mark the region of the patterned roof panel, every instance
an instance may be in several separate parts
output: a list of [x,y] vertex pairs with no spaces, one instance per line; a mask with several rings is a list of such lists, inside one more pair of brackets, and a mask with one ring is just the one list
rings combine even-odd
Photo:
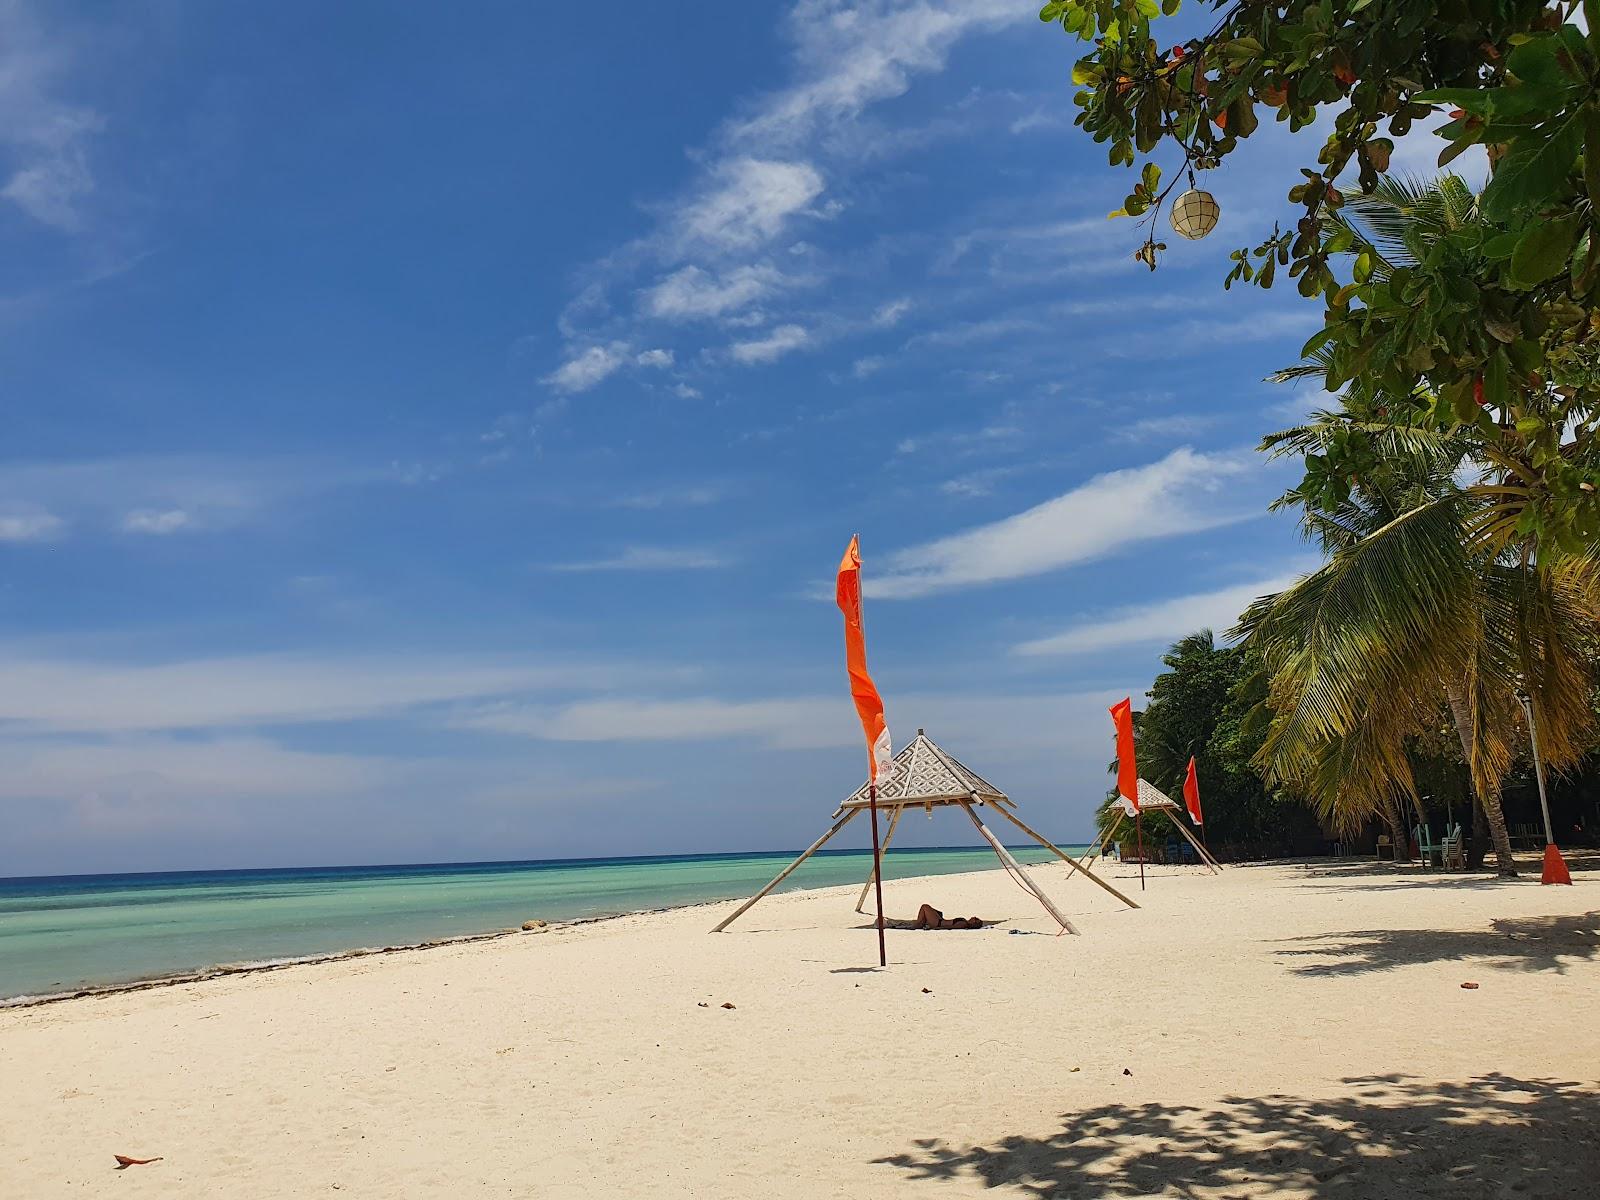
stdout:
[[[978,799],[986,801],[1006,798],[1003,792],[939,747],[919,729],[916,736],[896,755],[894,776],[879,788],[879,803],[922,803]],[[864,782],[840,807],[845,807],[868,803],[869,784]]]

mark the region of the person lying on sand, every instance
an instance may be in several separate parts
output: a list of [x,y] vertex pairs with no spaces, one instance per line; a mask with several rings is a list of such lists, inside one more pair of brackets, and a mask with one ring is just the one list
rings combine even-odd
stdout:
[[924,902],[919,909],[915,924],[918,929],[973,929],[982,928],[983,922],[977,917],[946,919],[941,911]]

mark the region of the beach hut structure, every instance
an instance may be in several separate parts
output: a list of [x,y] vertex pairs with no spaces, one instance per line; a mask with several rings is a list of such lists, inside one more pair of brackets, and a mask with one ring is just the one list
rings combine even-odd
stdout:
[[[1143,812],[1175,810],[1186,814],[1185,808],[1140,776],[1138,783],[1139,808]],[[1118,816],[1079,864],[1088,867],[1113,840],[1117,832],[1127,820],[1135,815],[1126,801],[1118,799]],[[1201,861],[1214,874],[1220,873],[1220,866],[1200,841],[1196,839],[1187,827],[1184,816],[1174,815],[1170,821],[1195,849]]]
[[[1132,909],[1140,906],[1034,830],[1017,815],[1014,801],[932,741],[921,728],[916,735],[895,757],[895,774],[878,788],[877,807],[888,814],[889,823],[878,861],[887,852],[901,818],[909,811],[920,809],[930,814],[936,808],[957,808],[964,812],[1013,878],[1047,910],[1065,932],[1079,932],[978,815],[981,810],[998,815]],[[715,927],[714,932],[721,932],[785,880],[799,866],[870,805],[869,784],[864,783],[836,808],[830,828],[775,878]],[[876,862],[856,906],[858,913],[879,867]]]

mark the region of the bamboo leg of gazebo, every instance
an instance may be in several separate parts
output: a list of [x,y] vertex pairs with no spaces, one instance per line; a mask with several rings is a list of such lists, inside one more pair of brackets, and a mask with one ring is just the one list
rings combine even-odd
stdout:
[[1028,874],[1022,864],[1015,859],[999,840],[976,815],[970,803],[963,802],[959,805],[967,814],[980,833],[990,845],[1005,866],[1014,872],[1019,880],[1035,897],[1058,923],[1064,932],[1079,934],[1078,930],[1056,907],[1042,890]]
[[1101,879],[1086,867],[1081,865],[1025,823],[1003,804],[998,803],[990,805],[1023,831],[1066,863],[1074,870],[1079,872],[1130,907],[1136,909],[1141,907],[1107,882]]
[[1100,838],[1091,851],[1084,859],[1080,861],[1080,865],[1087,867],[1100,857],[1121,825],[1124,819],[1124,814],[1119,810],[1118,814],[1112,825]]
[[860,807],[847,809],[822,836],[803,852],[770,882],[715,927],[711,932],[722,932],[740,916],[774,889],[808,858],[818,850],[860,812]]
[[1182,819],[1174,815],[1170,821],[1183,835],[1196,850],[1204,864],[1215,874],[1220,874],[1220,867],[1201,844],[1187,828]]
[[881,865],[882,858],[887,854],[898,823],[905,810],[904,805],[895,809],[876,860],[860,893],[855,909],[856,913],[864,913],[863,906]]

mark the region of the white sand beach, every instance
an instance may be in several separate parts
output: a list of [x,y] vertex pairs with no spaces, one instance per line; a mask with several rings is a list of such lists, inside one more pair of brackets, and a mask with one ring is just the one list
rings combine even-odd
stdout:
[[[891,916],[910,917],[922,901],[999,922],[983,931],[889,932],[890,969],[878,971],[871,925],[851,911],[855,888],[774,895],[721,936],[706,932],[732,906],[716,905],[553,929],[540,933],[0,1012],[0,1197],[601,1197],[1128,1196],[1246,1197],[1593,1196],[1600,1173],[1600,873],[1580,872],[1571,888],[1332,862],[1200,870],[1154,868],[1136,913],[1056,865],[1035,871],[1083,934],[1056,937],[1051,919],[1000,871],[893,882],[885,888]],[[1137,868],[1109,865],[1112,880],[1137,890]],[[116,1171],[114,1153],[162,1161]]]

